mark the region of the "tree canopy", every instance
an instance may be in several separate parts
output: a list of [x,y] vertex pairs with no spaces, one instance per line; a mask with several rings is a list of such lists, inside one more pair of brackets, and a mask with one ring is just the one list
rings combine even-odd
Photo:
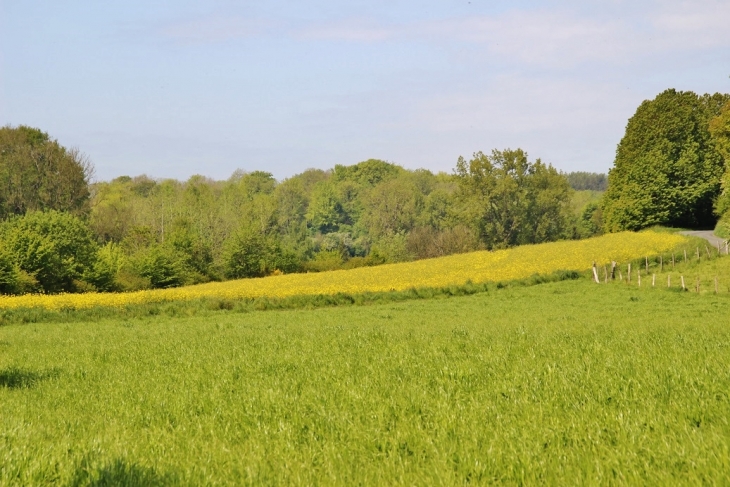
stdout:
[[90,194],[88,185],[94,169],[86,157],[77,150],[64,148],[56,141],[51,139],[48,134],[37,129],[21,125],[15,128],[8,126],[0,128],[0,219],[13,215],[22,215],[29,211],[42,210],[56,210],[79,214],[87,214]]
[[602,205],[604,227],[606,231],[634,230],[657,224],[685,227],[710,227],[717,221],[712,208],[720,192],[720,181],[724,170],[723,161],[710,135],[709,122],[730,98],[720,94],[698,96],[694,93],[671,90],[665,91],[652,100],[643,102],[628,122],[625,133],[618,146],[614,166],[609,173],[609,183]]
[[469,162],[460,156],[456,167],[466,219],[476,226],[480,238],[487,248],[501,248],[516,245],[549,241],[565,237],[568,230],[568,218],[570,198],[570,189],[567,179],[551,166],[543,164],[539,159],[529,163],[527,154],[520,149],[514,150],[507,149],[503,151],[494,150],[490,156],[478,151]]
[[717,212],[721,215],[727,214],[730,210],[730,99],[723,107],[718,115],[710,121],[709,128],[711,134],[716,144],[717,149],[724,159],[724,171],[721,183],[721,195],[717,203]]

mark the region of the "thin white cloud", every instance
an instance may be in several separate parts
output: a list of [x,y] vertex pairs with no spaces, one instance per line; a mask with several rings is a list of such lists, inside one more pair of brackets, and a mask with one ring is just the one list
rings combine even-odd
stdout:
[[566,10],[514,10],[495,16],[476,16],[392,25],[380,24],[376,21],[352,19],[310,26],[290,32],[295,38],[311,40],[376,42],[394,40],[417,40],[439,44],[456,42],[511,61],[549,67],[563,68],[586,62],[607,62],[628,63],[651,56],[667,54],[677,50],[685,50],[730,47],[730,2],[719,2],[710,0],[695,3],[677,2],[658,3],[635,15],[624,17],[616,15],[582,14]]

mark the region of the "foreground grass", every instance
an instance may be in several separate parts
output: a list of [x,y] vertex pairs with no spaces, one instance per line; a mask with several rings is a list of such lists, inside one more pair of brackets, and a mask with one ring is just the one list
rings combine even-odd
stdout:
[[668,484],[727,483],[730,479],[730,362],[729,297],[594,283],[580,280],[488,291],[471,296],[367,306],[246,313],[187,318],[155,317],[85,323],[7,325],[0,330],[0,483],[79,485],[389,484],[536,483]]

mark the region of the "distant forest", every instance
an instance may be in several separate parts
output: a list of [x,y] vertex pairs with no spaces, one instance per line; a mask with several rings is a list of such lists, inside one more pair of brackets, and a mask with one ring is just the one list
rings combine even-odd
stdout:
[[601,192],[606,191],[608,184],[608,179],[607,175],[602,173],[582,172],[572,172],[567,174],[568,181],[571,187],[575,190],[584,190],[599,191]]
[[575,208],[575,188],[601,191],[605,186],[606,175],[586,173],[564,174],[519,150],[492,151],[458,159],[453,174],[407,169],[385,161],[371,159],[351,166],[337,165],[330,170],[310,169],[280,182],[264,171],[237,171],[226,181],[215,181],[198,175],[184,181],[122,176],[107,182],[89,182],[94,169],[79,152],[65,149],[40,130],[21,126],[0,128],[0,292],[69,292],[95,290],[121,291],[176,286],[216,280],[296,272],[314,272],[419,259],[475,250],[592,236],[600,231],[600,212],[595,202]]

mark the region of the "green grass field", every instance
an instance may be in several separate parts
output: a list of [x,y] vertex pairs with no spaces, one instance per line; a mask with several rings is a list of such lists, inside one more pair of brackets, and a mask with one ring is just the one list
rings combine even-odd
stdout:
[[[80,322],[9,324],[0,328],[0,485],[171,485],[324,484],[407,485],[485,483],[526,484],[727,484],[730,478],[730,292],[686,292],[618,283],[601,285],[583,279],[520,287],[509,287],[469,296],[329,308],[246,312],[219,311],[189,318],[155,316]],[[699,274],[726,272],[730,259],[720,259],[685,269]]]

